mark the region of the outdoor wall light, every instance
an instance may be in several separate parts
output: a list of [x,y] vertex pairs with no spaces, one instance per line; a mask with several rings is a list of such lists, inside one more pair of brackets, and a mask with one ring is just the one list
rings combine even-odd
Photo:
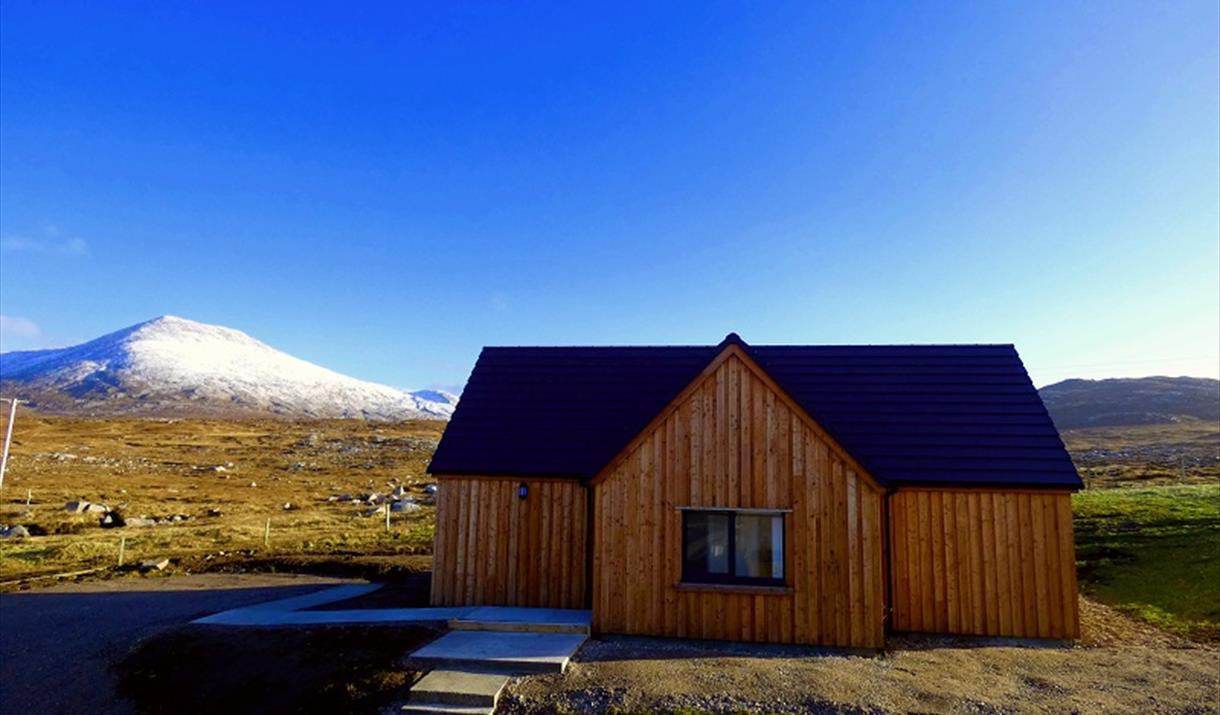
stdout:
[[525,500],[528,495],[528,488],[527,484],[523,482],[519,484],[517,492],[519,499]]

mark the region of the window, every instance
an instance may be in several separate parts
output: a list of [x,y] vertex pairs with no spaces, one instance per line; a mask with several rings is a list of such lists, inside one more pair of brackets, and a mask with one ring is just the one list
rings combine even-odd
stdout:
[[689,510],[683,509],[683,582],[761,585],[784,585],[784,525],[783,514],[778,512]]

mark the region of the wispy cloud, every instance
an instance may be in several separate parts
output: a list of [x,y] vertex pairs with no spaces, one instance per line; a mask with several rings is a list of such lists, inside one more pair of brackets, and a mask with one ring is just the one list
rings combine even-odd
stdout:
[[78,257],[88,255],[89,247],[85,239],[77,237],[64,237],[57,226],[46,226],[39,236],[6,236],[0,239],[0,252],[14,254],[21,253],[55,255],[67,257]]
[[31,320],[23,317],[0,315],[0,350],[8,350],[35,347],[42,341],[43,332],[39,325]]

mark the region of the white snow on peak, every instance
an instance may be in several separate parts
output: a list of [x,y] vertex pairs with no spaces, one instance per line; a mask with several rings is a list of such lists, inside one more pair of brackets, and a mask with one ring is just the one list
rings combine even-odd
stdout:
[[167,315],[114,332],[83,344],[58,350],[11,352],[0,355],[0,379],[32,384],[73,394],[78,400],[105,392],[111,400],[116,391],[151,405],[181,400],[213,407],[273,412],[292,416],[391,419],[423,417],[449,418],[456,404],[457,396],[439,391],[410,392],[349,377],[279,351],[238,330]]

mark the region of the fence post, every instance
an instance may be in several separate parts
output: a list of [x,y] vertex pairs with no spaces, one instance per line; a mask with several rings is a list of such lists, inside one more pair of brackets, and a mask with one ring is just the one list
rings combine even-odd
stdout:
[[119,544],[118,551],[117,563],[118,567],[122,567],[124,563],[125,543],[126,537],[121,535]]
[[268,518],[265,525],[263,543],[264,547],[269,547],[269,539],[271,524],[271,520],[272,519]]
[[391,506],[388,501],[385,505],[385,529],[388,534],[390,532],[391,514]]

